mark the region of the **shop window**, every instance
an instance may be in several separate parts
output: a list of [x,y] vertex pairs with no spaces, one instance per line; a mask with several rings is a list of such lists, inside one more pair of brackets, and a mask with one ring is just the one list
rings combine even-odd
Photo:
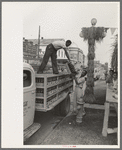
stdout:
[[28,70],[23,70],[23,87],[27,87],[31,86],[32,81],[31,78],[31,72]]

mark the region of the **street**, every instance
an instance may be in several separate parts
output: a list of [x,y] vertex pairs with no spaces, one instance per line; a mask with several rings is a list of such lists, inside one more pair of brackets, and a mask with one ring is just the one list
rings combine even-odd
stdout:
[[54,110],[47,112],[36,112],[35,115],[34,122],[40,123],[41,125],[40,129],[25,142],[24,145],[38,145],[42,143],[43,141],[50,133],[58,124],[63,118],[62,116],[59,116],[54,113]]
[[[40,129],[27,140],[24,144],[25,145],[41,145],[42,142],[43,144],[43,142],[54,129],[62,120],[64,117],[58,115],[53,111],[55,110],[53,110],[46,112],[42,112],[36,111],[35,114],[34,122],[38,123],[42,124],[41,125]],[[95,95],[97,99],[97,103],[100,104],[104,104],[106,91],[106,86],[105,81],[103,81],[97,80],[96,82],[95,80],[95,85],[94,89],[95,91]],[[73,101],[72,96],[72,94],[70,99],[72,104]],[[101,93],[102,90],[102,95]],[[101,95],[100,97],[98,96]]]
[[[106,137],[102,136],[103,122],[104,115],[104,111],[105,110],[96,108],[98,109],[85,108],[86,114],[83,118],[83,122],[81,124],[77,124],[76,119],[76,115],[73,113],[65,117],[57,127],[51,133],[44,141],[41,145],[61,145],[63,149],[65,145],[65,148],[72,148],[77,146],[78,145],[110,145],[114,146],[117,145],[117,134],[115,133],[111,134]],[[104,80],[99,80],[95,82],[94,93],[96,99],[99,106],[101,105],[104,106],[106,91],[106,84]],[[108,125],[110,128],[117,127],[117,115],[115,110],[113,108],[110,112],[109,122]]]

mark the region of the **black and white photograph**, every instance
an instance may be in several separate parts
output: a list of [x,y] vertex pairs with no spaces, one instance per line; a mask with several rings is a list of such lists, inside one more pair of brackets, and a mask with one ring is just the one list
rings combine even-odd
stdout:
[[103,2],[61,1],[54,2],[30,1],[17,2],[2,2],[2,50],[1,56],[2,60],[2,79],[1,126],[1,148],[71,148],[120,148],[120,81],[120,56],[120,2]]

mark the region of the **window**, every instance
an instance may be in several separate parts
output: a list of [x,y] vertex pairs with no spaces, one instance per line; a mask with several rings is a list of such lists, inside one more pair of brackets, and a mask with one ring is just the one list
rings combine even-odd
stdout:
[[63,51],[61,51],[61,57],[63,57]]
[[23,70],[23,87],[29,87],[30,86],[32,81],[31,80],[31,72],[28,70]]
[[58,52],[58,56],[60,57],[60,49]]

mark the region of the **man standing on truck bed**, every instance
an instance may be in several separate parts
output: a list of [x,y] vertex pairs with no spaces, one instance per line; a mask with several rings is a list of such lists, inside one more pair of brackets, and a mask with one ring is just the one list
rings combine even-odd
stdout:
[[58,74],[59,73],[58,71],[56,57],[57,59],[57,54],[56,54],[59,49],[64,49],[66,55],[69,61],[70,61],[69,55],[67,51],[68,47],[69,46],[70,46],[72,42],[69,40],[65,41],[67,42],[63,41],[59,40],[60,41],[55,41],[48,45],[47,44],[46,50],[44,55],[43,60],[37,72],[39,74],[43,73],[44,70],[48,62],[49,58],[50,57],[51,57],[53,72],[54,74]]

